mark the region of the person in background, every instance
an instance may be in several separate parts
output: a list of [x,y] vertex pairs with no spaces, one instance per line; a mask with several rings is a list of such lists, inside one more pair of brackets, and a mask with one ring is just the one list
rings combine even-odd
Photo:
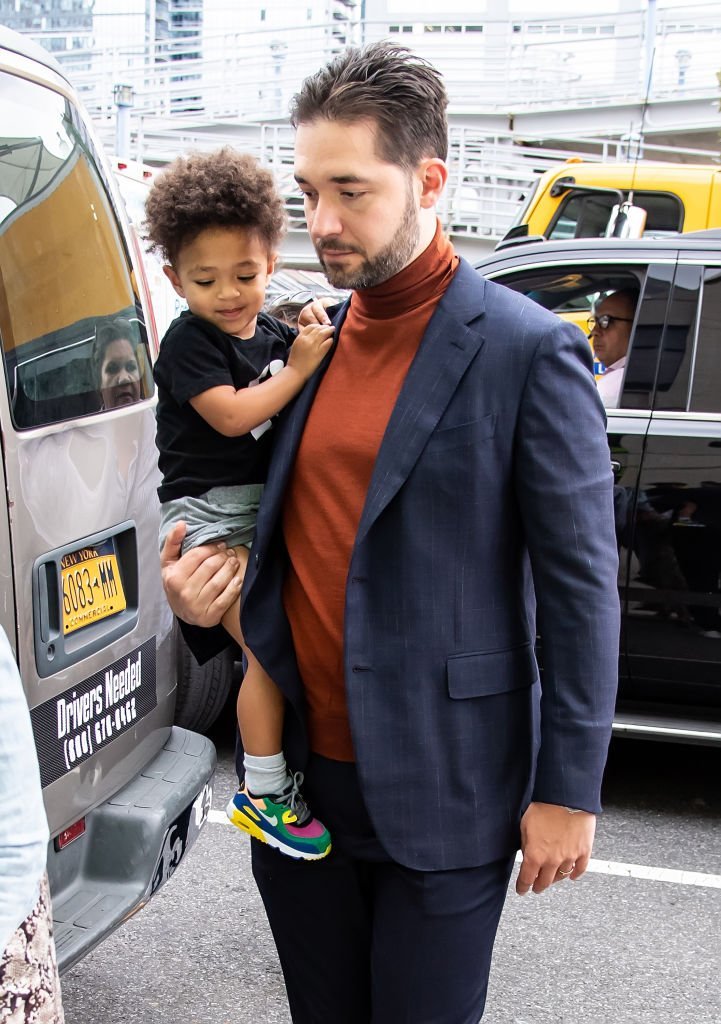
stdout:
[[[285,694],[287,750],[303,760],[308,797],[334,836],[333,852],[311,871],[253,843],[253,869],[279,953],[294,1024],[476,1024],[483,1014],[493,945],[517,847],[524,853],[515,888],[520,895],[582,876],[588,866],[614,709],[620,621],[611,470],[603,409],[592,378],[590,346],[575,328],[517,293],[486,280],[456,254],[435,213],[447,179],[447,94],[437,69],[402,46],[382,43],[346,51],[306,81],[294,100],[295,172],[315,253],[332,287],[354,290],[334,318],[339,336],[332,354],[281,418],[243,589],[241,621],[247,644]],[[209,546],[180,555],[179,531],[169,534],[161,560],[166,592],[196,652],[207,657],[225,640],[214,626],[239,589],[237,560]],[[543,636],[543,679],[533,651],[537,631]]]
[[637,290],[623,289],[606,296],[595,309],[593,314],[588,320],[591,340],[596,358],[606,366],[604,372],[597,382],[597,387],[605,408],[616,408],[619,404],[632,326],[639,294]]
[[52,918],[46,867],[48,828],[42,793],[39,769],[28,706],[13,654],[5,632],[0,628],[0,804],[2,811],[0,818],[0,1021],[15,1024],[63,1024],[64,1019],[52,926]]
[[299,315],[304,307],[315,298],[311,292],[305,291],[273,297],[267,304],[265,310],[268,315],[292,327],[297,327]]
[[342,300],[327,296],[320,296],[316,299],[315,295],[308,291],[300,291],[295,293],[274,297],[266,308],[267,314],[293,327],[298,326],[298,318],[302,311],[309,303],[318,302],[325,308],[338,304]]

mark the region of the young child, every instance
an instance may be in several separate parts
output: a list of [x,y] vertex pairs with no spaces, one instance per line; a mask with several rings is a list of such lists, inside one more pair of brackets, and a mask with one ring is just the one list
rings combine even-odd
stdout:
[[[301,389],[331,347],[333,327],[313,323],[297,331],[261,312],[268,278],[272,274],[285,224],[284,207],[271,175],[253,158],[228,149],[178,158],[155,180],[145,207],[150,244],[166,260],[165,274],[189,308],[167,328],[154,369],[158,397],[156,441],[163,480],[158,492],[161,503],[161,546],[170,528],[182,519],[187,525],[185,548],[223,539],[246,565],[270,454],[272,419]],[[223,626],[244,649],[248,667],[238,696],[238,719],[245,756],[245,781],[226,809],[230,820],[240,829],[295,858],[320,859],[330,851],[330,836],[322,823],[313,818],[299,791],[302,775],[288,772],[282,750],[283,696],[243,642],[237,602],[223,617]]]

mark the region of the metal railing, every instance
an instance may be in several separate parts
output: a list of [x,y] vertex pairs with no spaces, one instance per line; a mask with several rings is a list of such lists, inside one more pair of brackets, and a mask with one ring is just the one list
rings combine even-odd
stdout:
[[[629,161],[632,156],[629,141],[584,137],[568,138],[564,148],[549,147],[540,139],[525,137],[521,146],[513,133],[489,133],[469,126],[451,126],[449,133],[449,180],[438,211],[446,231],[456,236],[466,235],[494,240],[502,237],[515,217],[521,203],[539,174],[567,160],[580,157],[585,161]],[[225,134],[198,132],[151,131],[142,135],[143,159],[162,163],[179,153],[194,150],[208,151],[229,143],[252,154],[273,171],[281,193],[285,196],[290,235],[305,230],[302,197],[293,177],[293,133],[288,125],[260,123],[244,127],[242,140]],[[644,161],[680,161],[706,163],[719,162],[718,154],[705,150],[645,144],[643,152]]]

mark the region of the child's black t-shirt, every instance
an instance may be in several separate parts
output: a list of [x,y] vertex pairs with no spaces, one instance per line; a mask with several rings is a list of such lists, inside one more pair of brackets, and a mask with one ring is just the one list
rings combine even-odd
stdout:
[[288,350],[297,334],[294,329],[262,313],[258,317],[254,338],[241,340],[224,332],[210,323],[186,311],[173,321],[164,336],[153,372],[158,394],[156,442],[159,451],[159,465],[163,478],[158,494],[161,502],[188,496],[196,497],[213,487],[265,483],[270,454],[272,430],[270,420],[246,435],[228,438],[215,430],[190,406],[189,400],[215,386],[229,385],[239,389],[261,382],[279,370],[287,360]]

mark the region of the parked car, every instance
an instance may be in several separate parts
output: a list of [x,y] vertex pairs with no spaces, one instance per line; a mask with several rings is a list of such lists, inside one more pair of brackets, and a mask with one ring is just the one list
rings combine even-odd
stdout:
[[632,199],[636,211],[643,211],[643,216],[630,225],[631,233],[659,236],[721,227],[721,168],[712,165],[651,162],[585,162],[579,158],[570,160],[539,175],[522,208],[498,248],[503,247],[511,240],[540,235],[549,240],[604,236],[615,225],[614,209]]
[[0,495],[0,622],[11,642],[29,703],[51,836],[48,858],[59,962],[66,969],[151,898],[182,860],[208,816],[216,758],[213,744],[203,736],[174,725],[179,657],[175,626],[161,588],[157,552],[158,513],[152,363],[159,343],[148,319],[148,299],[139,249],[130,229],[111,170],[93,136],[92,126],[60,68],[42,48],[0,27],[0,338],[3,369],[0,387]]
[[595,300],[615,289],[639,289],[619,407],[607,410],[609,453],[615,476],[616,529],[620,556],[619,592],[623,611],[620,663],[620,687],[614,728],[618,733],[704,743],[721,743],[721,229],[658,239],[625,240],[603,239],[527,244],[495,252],[476,266],[482,275],[533,298],[543,306],[577,322],[589,313]]

